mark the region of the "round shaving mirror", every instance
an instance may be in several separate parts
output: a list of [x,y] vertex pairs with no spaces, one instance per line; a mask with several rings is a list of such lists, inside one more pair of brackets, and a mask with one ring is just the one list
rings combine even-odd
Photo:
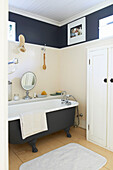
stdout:
[[32,72],[29,71],[29,72],[24,73],[24,74],[21,79],[21,85],[24,90],[26,90],[26,97],[25,95],[24,99],[29,99],[33,98],[29,96],[29,91],[33,89],[35,87],[36,83],[36,75]]

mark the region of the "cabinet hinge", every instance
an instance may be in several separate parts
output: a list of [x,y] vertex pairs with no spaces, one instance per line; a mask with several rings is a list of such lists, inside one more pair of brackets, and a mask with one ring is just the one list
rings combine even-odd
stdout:
[[88,123],[88,131],[90,129],[90,125]]
[[90,64],[90,58],[89,60],[89,66]]

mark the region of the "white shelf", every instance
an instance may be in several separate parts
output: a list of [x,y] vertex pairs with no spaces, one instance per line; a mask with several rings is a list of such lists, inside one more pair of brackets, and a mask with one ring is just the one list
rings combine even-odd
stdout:
[[17,104],[28,103],[32,102],[41,101],[53,99],[57,99],[61,98],[61,95],[56,95],[58,96],[49,96],[41,98],[34,98],[26,100],[25,99],[21,99],[17,101],[11,100],[13,101],[8,101],[8,105],[13,105]]

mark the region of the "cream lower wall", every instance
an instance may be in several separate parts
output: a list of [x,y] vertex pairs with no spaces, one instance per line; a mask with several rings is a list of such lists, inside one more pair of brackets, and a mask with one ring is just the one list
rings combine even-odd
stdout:
[[14,97],[14,94],[19,94],[21,99],[24,95],[25,97],[25,90],[23,90],[20,84],[20,81],[23,74],[28,71],[31,71],[35,73],[37,78],[37,82],[35,88],[29,92],[32,97],[34,92],[35,92],[38,94],[39,94],[44,90],[48,93],[46,94],[54,93],[58,90],[59,90],[60,83],[59,85],[60,80],[59,77],[60,70],[58,69],[59,67],[59,50],[54,48],[51,48],[47,47],[46,50],[46,61],[47,69],[45,70],[42,69],[43,64],[43,60],[42,49],[41,51],[42,46],[34,45],[30,44],[26,44],[25,47],[26,47],[26,51],[25,53],[19,52],[18,47],[18,43],[13,42],[9,42],[9,60],[14,58],[18,58],[19,62],[19,64],[15,65],[16,69],[16,71],[12,74],[9,75],[8,78],[11,82],[12,80],[12,93]]
[[[87,57],[85,45],[81,45],[79,46],[75,46],[63,49],[60,52],[60,85],[61,89],[63,89],[68,92],[67,93],[71,94],[76,98],[79,103],[79,112],[84,114],[83,119],[83,120],[85,119],[86,111],[86,75],[87,65],[86,60],[87,62]],[[81,123],[84,124],[86,123],[82,121]],[[86,125],[82,125],[83,128]]]
[[72,94],[78,101],[80,105],[79,104],[79,109],[80,113],[83,113],[83,117],[81,120],[81,127],[85,128],[86,124],[86,114],[87,84],[87,48],[96,47],[98,47],[104,45],[113,44],[113,38],[111,39],[101,40],[97,40],[65,48],[61,49],[61,50],[53,48],[47,48],[46,53],[46,58],[47,70],[44,71],[42,68],[43,62],[43,58],[41,52],[41,46],[26,44],[26,51],[25,53],[21,53],[17,50],[18,44],[19,43],[15,43],[9,42],[9,54],[10,58],[14,58],[15,57],[19,59],[19,65],[18,63],[16,72],[11,75],[9,75],[9,81],[10,79],[13,83],[13,96],[16,92],[17,93],[22,97],[25,95],[25,91],[21,88],[20,81],[21,77],[24,73],[28,71],[32,71],[36,74],[37,78],[37,82],[36,86],[32,91],[31,89],[30,94],[32,97],[34,92],[39,93],[44,90],[47,91],[48,94],[56,92],[58,90],[64,90],[68,92],[66,93]]

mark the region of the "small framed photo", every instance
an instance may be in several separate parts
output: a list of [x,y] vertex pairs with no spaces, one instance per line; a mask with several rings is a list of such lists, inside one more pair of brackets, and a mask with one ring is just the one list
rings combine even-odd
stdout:
[[8,40],[11,41],[15,41],[16,39],[16,23],[11,21],[8,21]]
[[73,22],[69,24],[68,25],[68,45],[69,45],[85,41],[86,39],[86,18],[84,18],[86,17],[82,18]]

